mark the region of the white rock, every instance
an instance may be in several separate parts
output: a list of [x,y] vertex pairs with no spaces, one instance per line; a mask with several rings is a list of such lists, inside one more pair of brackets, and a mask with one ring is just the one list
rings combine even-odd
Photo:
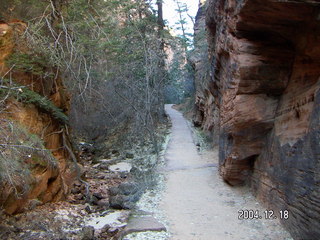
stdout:
[[105,216],[99,217],[95,217],[87,221],[86,221],[85,225],[94,227],[97,230],[101,229],[105,226],[108,225],[111,227],[117,228],[118,227],[122,227],[126,225],[126,223],[122,222],[123,217],[128,214],[128,211],[115,211],[117,212],[113,212]]
[[121,162],[116,164],[115,164],[108,167],[109,170],[115,172],[130,172],[130,171],[132,167],[133,166],[129,163],[125,162]]

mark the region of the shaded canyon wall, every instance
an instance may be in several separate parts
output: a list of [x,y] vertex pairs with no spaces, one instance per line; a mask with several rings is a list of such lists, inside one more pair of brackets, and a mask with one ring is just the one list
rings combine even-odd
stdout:
[[[210,0],[199,11],[195,28],[196,35],[200,36],[197,27],[206,25],[209,59],[209,67],[203,67],[202,61],[195,53],[192,60],[196,73],[196,102],[197,108],[194,121],[204,129],[211,131],[219,146],[220,173],[224,180],[232,185],[248,183],[253,189],[257,197],[275,211],[287,209],[290,215],[283,223],[295,239],[320,239],[320,233],[320,65],[320,3],[315,1],[253,0]],[[208,71],[209,77],[200,77]],[[199,45],[196,37],[196,47],[199,52]]]

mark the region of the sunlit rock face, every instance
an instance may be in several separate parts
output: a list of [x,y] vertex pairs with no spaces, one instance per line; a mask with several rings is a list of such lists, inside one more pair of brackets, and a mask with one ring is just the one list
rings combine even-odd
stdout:
[[220,160],[220,173],[224,180],[232,185],[250,183],[257,196],[276,212],[285,209],[289,211],[289,219],[282,221],[296,239],[320,239],[320,90],[320,5],[317,1],[253,0],[208,0],[206,12],[206,25],[208,33],[210,73],[210,79],[206,82],[197,82],[200,99],[197,103],[202,127],[214,129],[213,134],[219,138]]

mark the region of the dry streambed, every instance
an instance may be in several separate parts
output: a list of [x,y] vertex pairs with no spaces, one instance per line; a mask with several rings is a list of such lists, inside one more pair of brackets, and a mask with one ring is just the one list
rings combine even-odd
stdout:
[[[138,155],[126,154],[122,156],[115,152],[110,158],[101,159],[93,164],[85,164],[86,180],[90,184],[91,198],[89,202],[84,199],[85,191],[83,184],[76,183],[73,192],[67,202],[53,203],[38,207],[28,212],[11,217],[4,217],[0,224],[0,239],[23,239],[27,240],[38,239],[82,239],[100,239],[149,240],[180,239],[187,240],[236,239],[253,240],[257,239],[268,240],[291,240],[290,236],[280,225],[278,219],[268,220],[264,219],[248,220],[239,220],[239,210],[252,209],[262,212],[266,209],[257,202],[247,187],[233,188],[224,183],[219,176],[217,150],[201,150],[201,141],[196,137],[192,137],[190,128],[180,114],[174,110],[167,109],[173,120],[173,127],[169,144],[167,138],[162,147],[162,151],[159,159],[154,155]],[[135,207],[134,201],[140,198]]]
[[[74,185],[72,191],[67,200],[63,202],[51,203],[36,207],[25,212],[14,216],[10,216],[0,215],[0,239],[8,239],[35,240],[44,239],[48,240],[65,239],[83,240],[88,239],[118,239],[122,236],[135,207],[135,203],[147,188],[156,181],[153,169],[157,164],[157,155],[150,153],[150,146],[144,146],[136,152],[129,152],[120,153],[114,150],[108,157],[93,161],[90,157],[85,159],[84,164],[84,176],[86,181],[90,186],[90,198],[86,197],[86,187],[78,181]],[[126,234],[131,232],[135,229],[126,230]],[[162,148],[166,147],[164,142]],[[166,131],[164,127],[162,130]]]

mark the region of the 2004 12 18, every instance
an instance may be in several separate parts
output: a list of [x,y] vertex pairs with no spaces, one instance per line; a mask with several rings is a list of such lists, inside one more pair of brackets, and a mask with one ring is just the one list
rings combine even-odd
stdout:
[[278,211],[278,214],[275,214],[274,210],[266,210],[261,213],[260,212],[259,210],[245,209],[243,210],[239,210],[238,213],[238,219],[241,220],[260,219],[265,218],[263,219],[271,220],[279,218],[276,216],[278,215],[280,219],[285,219],[285,220],[289,218],[289,211],[287,210],[282,210]]

